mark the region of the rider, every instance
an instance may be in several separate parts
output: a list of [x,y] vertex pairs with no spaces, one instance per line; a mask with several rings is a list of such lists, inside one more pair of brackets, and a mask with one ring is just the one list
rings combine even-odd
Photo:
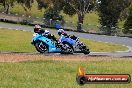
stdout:
[[45,30],[45,33],[44,31],[43,36],[48,37],[46,38],[51,39],[57,43],[58,43],[58,42],[57,38],[53,35],[47,30]]
[[77,38],[77,37],[73,35],[71,36],[66,33],[63,29],[62,25],[60,24],[55,24],[55,27],[58,31],[58,36],[59,34],[61,40],[62,37],[69,37],[74,40],[78,39]]
[[59,37],[60,35],[59,42],[61,42],[61,40],[65,37],[70,37],[66,34],[68,33],[64,33],[66,32],[62,29],[59,29],[58,32]]
[[62,35],[66,37],[70,37],[69,36],[63,29],[59,29],[58,31],[58,35],[61,36]]
[[77,38],[77,37],[73,35],[71,36],[66,33],[63,29],[59,29],[58,32],[59,37],[60,36],[59,40],[61,43],[61,39],[64,37],[68,37],[66,38],[70,37],[71,39],[76,40]]
[[40,25],[35,25],[34,30],[35,33],[41,34],[49,39],[51,39],[56,42],[58,42],[57,38],[53,35],[51,34],[50,34],[48,30],[42,30]]

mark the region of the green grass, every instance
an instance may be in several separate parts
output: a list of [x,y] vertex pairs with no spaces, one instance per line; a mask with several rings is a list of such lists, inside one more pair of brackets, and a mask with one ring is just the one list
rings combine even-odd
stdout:
[[81,41],[82,41],[87,45],[88,45],[91,51],[102,52],[110,52],[121,51],[128,50],[128,48],[118,44],[107,43],[94,41],[92,40],[88,40],[86,41],[85,39],[81,39]]
[[[2,51],[7,52],[34,52],[36,51],[34,47],[34,46],[31,45],[32,33],[30,32],[26,32],[13,30],[7,29],[0,29],[0,52],[4,52]],[[80,39],[85,43],[87,44],[85,45],[88,45],[91,51],[97,51],[101,52],[103,51],[110,52],[127,50],[127,48],[123,46],[119,45],[111,44],[104,43],[102,42],[98,42],[90,40],[84,39]]]
[[[80,87],[76,82],[76,77],[78,66],[82,65],[81,66],[87,70],[85,71],[89,74],[128,74],[132,75],[132,60],[124,59],[120,60],[116,60],[104,61],[74,61],[76,62],[68,61],[54,61],[50,60],[44,61],[33,61],[14,63],[0,63],[0,87],[3,88],[80,88]],[[81,87],[83,88],[131,88],[132,84],[132,83],[128,84],[88,84]]]
[[[99,18],[97,14],[97,12],[94,12],[86,14],[84,20],[83,29],[90,30],[98,30],[97,24],[98,25],[99,25],[98,18]],[[65,22],[66,20],[66,25],[65,26],[76,28],[77,22],[77,17],[78,19],[77,15],[69,16],[63,13],[60,14],[64,17]]]
[[17,31],[13,30],[0,29],[0,49],[1,53],[3,51],[7,52],[5,51],[9,51],[12,52],[10,51],[15,52],[34,52],[35,50],[33,46],[31,45],[32,33],[30,32]]

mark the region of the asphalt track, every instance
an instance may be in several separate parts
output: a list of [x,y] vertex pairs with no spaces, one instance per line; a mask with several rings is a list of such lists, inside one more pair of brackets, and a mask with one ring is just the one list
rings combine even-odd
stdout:
[[[129,49],[128,51],[124,51],[110,52],[91,52],[90,55],[97,56],[107,56],[122,57],[132,57],[132,38],[124,37],[110,36],[101,35],[89,34],[84,33],[70,32],[67,31],[68,34],[73,34],[79,37],[80,37],[93,40],[98,41],[106,42],[109,43],[120,44],[128,47]],[[16,25],[8,24],[0,23],[0,27],[3,28],[13,29],[25,31],[29,31],[33,32],[33,27],[26,26]],[[57,32],[56,30],[52,30],[48,29],[52,32],[50,33],[57,33]],[[31,53],[34,54],[36,53]]]

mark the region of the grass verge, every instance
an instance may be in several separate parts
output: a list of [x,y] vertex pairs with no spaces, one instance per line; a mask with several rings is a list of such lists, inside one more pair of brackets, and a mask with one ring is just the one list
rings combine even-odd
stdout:
[[[31,45],[32,33],[30,32],[19,31],[7,29],[0,29],[0,52],[34,52],[36,51],[34,47],[34,46]],[[89,46],[91,51],[95,51],[104,52],[104,51],[109,52],[120,51],[127,50],[127,48],[123,46],[119,45],[111,44],[100,42],[93,41],[85,39],[81,39],[85,44]]]
[[31,44],[32,33],[30,32],[19,31],[7,29],[0,29],[0,51],[2,52],[6,51],[4,52],[33,52],[36,50],[34,48]]
[[81,41],[85,43],[85,44],[89,46],[90,50],[96,52],[113,52],[120,51],[124,51],[128,50],[128,48],[119,44],[115,44],[109,43],[101,42],[90,40],[88,40],[81,38]]
[[[0,63],[0,87],[5,88],[48,88],[80,88],[80,87],[76,82],[76,76],[78,67],[81,66],[85,69],[88,74],[128,74],[132,75],[132,59],[114,58],[100,57],[85,57],[85,58],[80,56],[70,57],[72,56],[64,57],[55,57],[63,60],[45,60],[46,59],[53,58],[51,57],[46,57],[42,56],[44,57],[37,57],[38,59],[41,58],[44,60],[35,61],[30,61],[11,63]],[[82,86],[84,88],[131,88],[132,84],[132,83],[128,84],[90,84]],[[85,61],[81,60],[78,61],[77,58],[84,59],[85,59]],[[70,60],[68,60],[64,61],[65,58],[70,58]],[[75,59],[76,57],[76,61],[70,61],[71,59]],[[26,57],[30,59],[32,58],[30,57]],[[20,55],[18,58],[21,57]],[[11,57],[10,55],[9,59]]]

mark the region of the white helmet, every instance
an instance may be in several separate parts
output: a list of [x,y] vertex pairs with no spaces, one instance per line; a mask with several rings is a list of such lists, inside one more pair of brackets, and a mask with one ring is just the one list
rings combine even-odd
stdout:
[[49,31],[47,30],[45,30],[44,34],[47,35],[49,34]]

